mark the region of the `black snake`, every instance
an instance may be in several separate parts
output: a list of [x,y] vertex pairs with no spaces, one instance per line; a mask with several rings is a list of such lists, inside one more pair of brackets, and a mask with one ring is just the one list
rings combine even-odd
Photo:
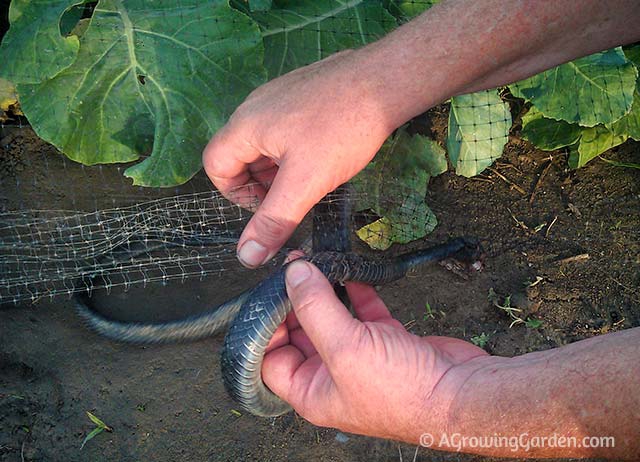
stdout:
[[[89,327],[101,334],[114,340],[132,343],[164,343],[195,340],[213,335],[230,325],[224,344],[221,361],[222,375],[227,392],[245,409],[258,416],[278,416],[291,410],[290,406],[275,395],[262,383],[261,368],[265,350],[276,329],[285,319],[292,306],[287,296],[284,279],[286,264],[255,287],[212,309],[180,320],[163,323],[124,323],[104,318],[91,308],[89,295],[82,294],[75,297],[77,311]],[[334,285],[350,281],[356,281],[374,285],[387,283],[403,277],[409,269],[426,262],[445,259],[452,256],[470,263],[479,259],[480,250],[478,242],[470,238],[457,238],[437,246],[378,261],[365,258],[350,251],[347,227],[349,211],[346,201],[337,201],[344,205],[329,211],[331,201],[327,200],[314,208],[313,255],[305,258],[317,266]],[[344,192],[339,190],[330,197],[340,196]]]

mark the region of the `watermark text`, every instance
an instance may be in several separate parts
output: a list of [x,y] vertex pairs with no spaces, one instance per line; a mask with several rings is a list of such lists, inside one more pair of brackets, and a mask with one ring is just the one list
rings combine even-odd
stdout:
[[527,452],[534,449],[547,448],[615,448],[615,436],[590,436],[580,437],[555,434],[542,436],[532,435],[525,432],[518,435],[504,435],[498,434],[477,436],[463,435],[458,433],[435,435],[423,433],[420,438],[420,445],[424,447],[436,447],[458,451],[486,448],[506,448],[513,452]]

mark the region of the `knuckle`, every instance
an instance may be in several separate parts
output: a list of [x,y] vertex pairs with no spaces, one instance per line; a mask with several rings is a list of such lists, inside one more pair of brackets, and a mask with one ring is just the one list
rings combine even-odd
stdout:
[[220,167],[219,157],[219,150],[217,150],[217,146],[215,143],[211,143],[211,147],[203,152],[202,158],[202,162],[205,172],[213,182],[217,177],[222,176],[222,174]]
[[257,106],[254,102],[256,98],[254,90],[233,112],[229,119],[229,125],[236,127],[238,126],[242,126],[254,119],[256,115],[259,111]]
[[227,125],[225,125],[213,136],[205,148],[202,153],[202,161],[205,171],[209,176],[222,174],[221,168],[224,164],[223,159],[227,152],[229,144],[229,140],[234,136],[232,129]]
[[302,290],[297,291],[293,298],[294,308],[297,315],[308,317],[308,313],[312,313],[314,308],[318,305],[318,299],[315,295],[313,291],[305,291],[303,287]]
[[247,109],[247,105],[248,104],[244,103],[237,107],[228,120],[227,125],[231,127],[237,127],[242,125],[245,120],[246,120],[250,113]]

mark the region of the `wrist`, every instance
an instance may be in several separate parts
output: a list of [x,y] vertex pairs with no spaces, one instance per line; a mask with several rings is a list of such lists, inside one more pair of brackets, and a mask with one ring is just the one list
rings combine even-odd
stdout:
[[424,57],[416,59],[415,54],[420,51],[405,44],[405,35],[401,28],[380,40],[365,47],[354,51],[355,57],[359,63],[359,77],[364,85],[369,102],[386,126],[388,131],[391,132],[413,118],[450,97],[456,91],[445,81],[436,81],[435,76],[429,80],[422,78],[421,69],[426,66]]
[[[462,14],[456,7],[446,3],[437,5],[377,41],[357,50],[365,72],[360,75],[366,77],[372,95],[376,98],[390,125],[395,129],[414,117],[457,94],[465,93],[469,83],[483,76],[494,63],[491,56],[478,56],[472,42],[478,34],[467,29],[478,28],[476,15]],[[461,41],[470,43],[463,47],[456,46]],[[474,6],[480,11],[485,7]]]
[[460,413],[461,404],[477,398],[475,394],[478,386],[483,387],[490,386],[492,371],[505,365],[510,359],[496,356],[482,355],[451,367],[443,374],[435,387],[422,391],[422,405],[414,426],[414,430],[410,435],[410,441],[420,445],[429,441],[422,441],[424,433],[434,437],[434,441],[429,447],[434,449],[451,450],[451,448],[440,447],[439,441],[441,436],[465,431],[460,421],[466,416]]
[[[443,450],[468,452],[492,456],[565,457],[612,456],[611,449],[574,446],[555,447],[551,444],[527,447],[526,443],[532,439],[552,441],[556,438],[579,441],[586,437],[615,435],[612,424],[600,408],[621,410],[622,406],[618,401],[628,399],[614,396],[610,400],[602,389],[602,380],[596,377],[617,375],[610,370],[597,372],[597,367],[603,363],[598,361],[606,347],[598,351],[598,339],[590,339],[563,348],[531,353],[512,358],[496,357],[478,357],[450,369],[442,378],[434,392],[439,399],[437,420],[423,419],[432,429],[433,442],[430,447]],[[519,439],[517,445],[492,443],[493,438]],[[472,445],[481,440],[490,442],[484,446]],[[625,441],[616,435],[616,443]],[[603,338],[600,343],[607,344]],[[616,419],[624,423],[621,417]]]

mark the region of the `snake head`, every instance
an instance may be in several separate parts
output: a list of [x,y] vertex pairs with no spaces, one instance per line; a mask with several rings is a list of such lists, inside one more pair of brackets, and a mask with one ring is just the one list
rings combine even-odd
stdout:
[[461,238],[464,243],[464,247],[449,258],[441,260],[440,264],[448,270],[457,274],[464,279],[468,279],[470,273],[479,272],[484,268],[484,260],[486,255],[478,238],[465,236]]

